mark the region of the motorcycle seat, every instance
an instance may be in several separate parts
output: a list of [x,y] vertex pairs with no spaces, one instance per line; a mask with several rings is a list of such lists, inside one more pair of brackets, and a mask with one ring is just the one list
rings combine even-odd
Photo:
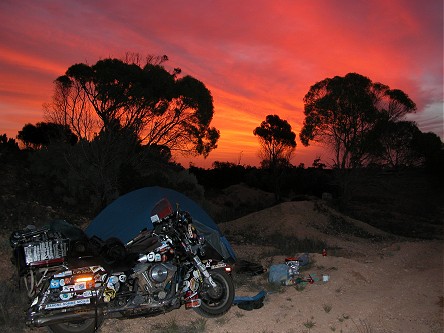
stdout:
[[121,272],[125,272],[130,270],[137,262],[137,256],[134,254],[130,254],[120,260],[110,262],[99,256],[88,256],[72,258],[69,259],[68,265],[70,269],[74,269],[83,267],[96,266],[102,266],[106,271],[110,273]]

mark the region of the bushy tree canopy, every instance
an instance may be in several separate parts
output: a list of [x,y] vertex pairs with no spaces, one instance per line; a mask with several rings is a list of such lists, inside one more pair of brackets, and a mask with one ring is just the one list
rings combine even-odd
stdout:
[[65,126],[52,123],[40,122],[35,125],[31,124],[26,124],[21,131],[19,131],[17,138],[28,148],[35,149],[39,149],[44,146],[47,146],[52,143],[59,142],[74,144],[76,143],[78,139],[76,135],[70,130],[69,126]]
[[416,105],[405,93],[397,89],[391,89],[384,84],[372,82],[369,78],[355,73],[349,73],[343,77],[337,76],[325,79],[311,86],[304,98],[304,109],[305,119],[300,135],[301,142],[307,147],[311,141],[321,142],[329,146],[333,150],[335,166],[339,168],[351,168],[364,165],[368,160],[370,147],[368,137],[375,129],[380,120],[395,122],[402,119],[406,114],[416,110]]
[[[172,154],[179,151],[186,154],[207,156],[216,146],[219,136],[219,131],[210,125],[214,113],[213,100],[210,92],[203,83],[191,76],[181,76],[181,69],[166,70],[162,65],[169,59],[165,56],[159,57],[148,57],[143,65],[139,55],[127,55],[125,59],[103,59],[92,65],[81,63],[70,66],[64,75],[59,77],[54,81],[55,87],[52,101],[45,105],[45,118],[64,128],[70,128],[81,139],[75,147],[56,145],[34,155],[42,174],[52,174],[54,179],[58,179],[71,195],[79,198],[91,195],[95,197],[95,207],[103,207],[122,193],[140,185],[170,185],[167,179],[173,170],[183,169],[171,162]],[[33,140],[33,126],[27,126],[24,134],[32,134],[24,137],[28,144],[39,143],[43,140]]]
[[253,134],[258,137],[261,146],[260,155],[262,159],[261,164],[262,168],[267,169],[271,171],[271,181],[273,184],[276,201],[279,201],[281,197],[281,184],[285,171],[290,165],[291,156],[296,146],[296,134],[292,131],[291,126],[287,121],[282,119],[277,115],[267,115],[266,120],[262,122],[260,126],[254,129]]
[[142,142],[149,146],[154,145],[167,147],[172,151],[179,151],[190,154],[207,156],[211,150],[215,148],[219,137],[219,131],[210,125],[214,113],[213,100],[210,92],[202,82],[190,76],[179,77],[180,70],[176,69],[171,73],[164,68],[161,63],[147,63],[142,67],[135,63],[126,62],[118,59],[104,59],[91,66],[82,63],[71,66],[64,75],[56,80],[60,87],[75,87],[81,89],[71,89],[72,93],[84,95],[100,120],[101,132],[113,133],[117,130],[129,130],[138,136]]
[[267,115],[266,120],[262,122],[260,126],[254,129],[253,134],[258,137],[261,147],[261,156],[266,165],[274,166],[282,162],[288,163],[296,146],[296,135],[292,130],[291,126],[287,121],[282,119],[277,115]]
[[418,166],[422,164],[424,159],[421,153],[415,148],[415,140],[420,136],[421,132],[414,122],[406,121],[383,121],[382,119],[377,122],[371,134],[369,133],[367,146],[370,147],[371,161],[379,165],[391,167],[392,168]]

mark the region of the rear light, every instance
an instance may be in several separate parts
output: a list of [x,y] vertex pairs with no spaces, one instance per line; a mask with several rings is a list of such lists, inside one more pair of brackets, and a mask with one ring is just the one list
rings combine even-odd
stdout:
[[53,259],[43,260],[31,262],[28,264],[33,267],[42,266],[48,266],[57,264],[62,263],[64,262],[64,258],[57,258]]
[[79,283],[93,281],[93,276],[78,276],[80,277],[76,277],[74,280],[75,283]]
[[225,269],[225,272],[230,273],[232,272],[232,270],[231,266],[227,266],[223,269]]

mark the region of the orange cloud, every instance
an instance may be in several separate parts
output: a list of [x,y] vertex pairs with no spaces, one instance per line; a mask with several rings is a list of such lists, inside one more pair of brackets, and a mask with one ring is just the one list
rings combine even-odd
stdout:
[[37,71],[41,72],[46,75],[50,73],[56,77],[60,75],[67,69],[62,66],[46,59],[38,58],[35,57],[30,54],[27,54],[16,51],[0,45],[0,62],[5,65],[11,68],[17,67],[23,69],[28,69],[32,71]]

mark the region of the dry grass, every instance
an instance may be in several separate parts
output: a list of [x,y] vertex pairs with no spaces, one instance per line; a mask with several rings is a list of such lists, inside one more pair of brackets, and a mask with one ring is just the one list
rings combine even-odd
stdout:
[[17,286],[14,285],[10,280],[0,284],[0,332],[9,332],[13,333],[17,332],[21,332],[25,329],[25,325],[23,320],[25,313],[29,300],[23,290],[19,290]]
[[175,317],[169,320],[162,324],[153,325],[151,332],[154,333],[202,333],[206,331],[207,320],[203,318],[196,319],[187,325],[180,324],[180,320],[179,322]]

